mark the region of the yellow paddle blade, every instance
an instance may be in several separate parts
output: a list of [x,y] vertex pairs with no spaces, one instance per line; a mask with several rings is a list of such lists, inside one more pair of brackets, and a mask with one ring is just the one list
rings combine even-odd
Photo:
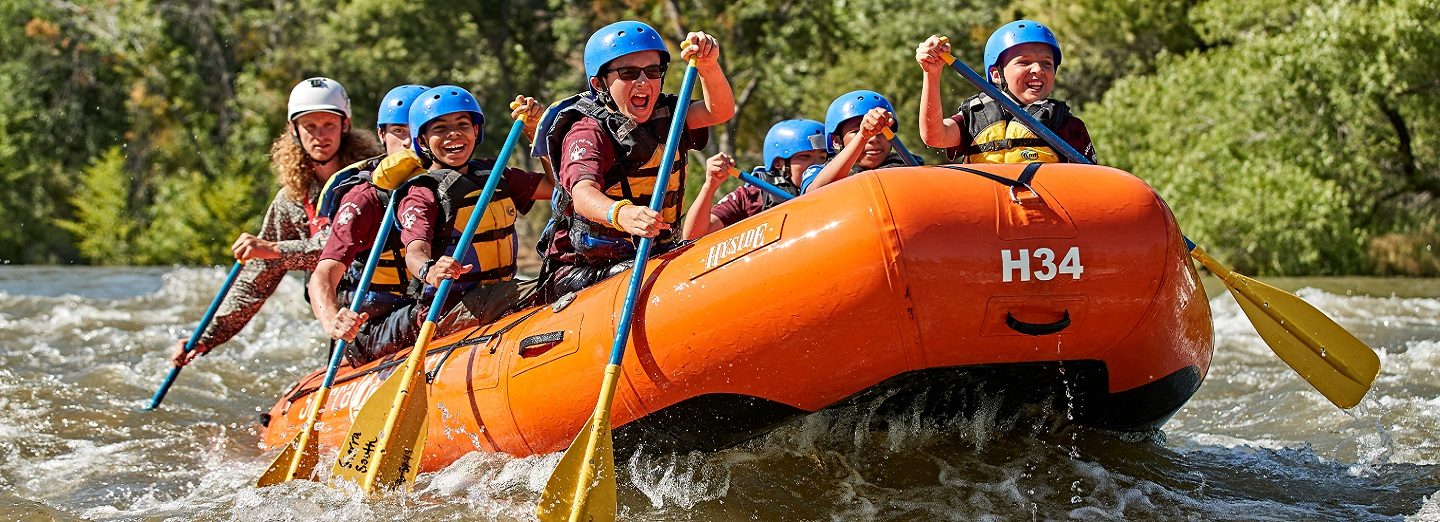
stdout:
[[[387,457],[382,458],[376,463],[379,467],[374,480],[375,488],[394,489],[413,482],[418,473],[421,453],[428,430],[428,413],[423,411],[408,411],[401,413],[394,435],[388,438],[382,450]],[[428,404],[427,389],[422,375],[412,381],[417,383],[406,401],[405,409],[423,408]]]
[[[359,485],[362,492],[371,494],[378,482],[392,487],[415,475],[423,447],[409,444],[423,443],[429,408],[424,375],[425,352],[433,336],[435,323],[428,319],[421,327],[416,344],[401,367],[389,376],[381,386],[365,400],[356,417],[349,434],[342,443],[340,455],[333,469],[333,476]],[[379,479],[383,470],[386,475],[383,481]],[[414,435],[417,429],[422,435]]]
[[1364,397],[1379,371],[1379,360],[1374,351],[1319,310],[1292,294],[1232,271],[1220,264],[1197,246],[1191,254],[1219,277],[1235,298],[1262,338],[1280,358],[1340,409],[1353,407]]
[[537,509],[537,518],[542,522],[575,521],[613,521],[616,515],[617,503],[612,440],[608,407],[603,412],[598,411],[590,419],[567,450],[546,485]]
[[337,480],[344,480],[363,487],[365,477],[377,459],[380,435],[384,430],[387,416],[391,406],[391,400],[399,394],[402,381],[402,371],[393,372],[366,400],[357,414],[348,435],[341,443],[340,452],[335,464],[332,468],[332,475]]
[[261,477],[257,481],[257,487],[264,487],[301,478],[309,480],[313,478],[314,469],[318,462],[319,445],[316,425],[320,411],[328,396],[330,388],[322,385],[313,395],[307,412],[306,423]]
[[[312,479],[315,467],[318,462],[319,449],[318,444],[318,434],[312,433],[310,437],[305,437],[306,430],[302,429],[292,440],[285,445],[283,450],[256,482],[256,487],[265,487],[282,483],[295,479]],[[291,466],[298,458],[299,462],[292,477],[290,472]],[[303,445],[304,449],[297,454],[297,449]]]

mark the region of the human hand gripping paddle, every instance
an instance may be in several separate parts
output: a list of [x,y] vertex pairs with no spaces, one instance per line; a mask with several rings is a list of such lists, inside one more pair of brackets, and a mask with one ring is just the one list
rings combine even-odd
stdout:
[[[621,363],[629,335],[635,304],[643,281],[645,264],[654,239],[645,236],[639,243],[626,297],[616,330],[609,361],[606,367],[595,411],[562,457],[547,483],[537,508],[537,517],[543,521],[613,520],[617,510],[610,413]],[[678,96],[678,102],[667,139],[649,208],[657,213],[661,209],[685,122],[697,73],[696,59],[689,61]]]
[[[417,473],[428,424],[428,402],[424,377],[426,352],[433,337],[442,306],[453,283],[453,279],[444,279],[440,283],[413,348],[402,366],[389,376],[369,397],[358,411],[350,432],[343,441],[339,457],[332,470],[334,477],[357,484],[362,492],[371,493],[377,485],[393,488],[412,481]],[[476,228],[497,187],[509,158],[525,126],[525,119],[522,115],[513,125],[488,177],[485,185],[456,245],[452,258],[463,259],[465,249],[469,248]]]
[[[269,486],[301,478],[311,479],[319,457],[318,433],[316,427],[319,413],[327,399],[347,343],[343,339],[338,341],[332,352],[325,377],[321,386],[312,396],[304,427],[276,458],[257,481],[257,487]],[[358,313],[363,304],[381,253],[394,223],[394,210],[399,197],[391,196],[384,212],[383,219],[372,246],[349,309]],[[409,178],[424,172],[418,157],[412,151],[406,151],[383,158],[372,177],[380,188],[392,191]]]
[[[1353,407],[1365,396],[1379,370],[1379,360],[1374,351],[1320,311],[1292,294],[1237,273],[1224,266],[1190,240],[1182,236],[1192,256],[1221,279],[1268,346],[1285,362],[1336,406],[1343,408]],[[971,69],[948,52],[943,52],[941,58],[970,83],[1001,104],[1004,109],[1062,153],[1072,163],[1093,164],[1089,160]]]
[[[213,299],[207,310],[185,345],[183,350],[187,354],[193,350],[202,334],[214,317],[220,304],[233,285],[244,263],[244,260],[237,260],[233,265],[224,283]],[[156,409],[163,400],[184,366],[173,366],[163,382],[153,396],[149,405],[143,409],[148,411]]]

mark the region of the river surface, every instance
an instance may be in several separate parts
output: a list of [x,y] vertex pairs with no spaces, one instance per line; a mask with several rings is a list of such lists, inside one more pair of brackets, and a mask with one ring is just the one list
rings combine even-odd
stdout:
[[[1216,334],[1215,359],[1202,389],[1158,434],[1126,436],[977,411],[945,419],[875,418],[865,404],[810,415],[739,447],[711,453],[638,452],[620,461],[620,516],[630,520],[1440,520],[1440,280],[1332,278],[1265,280],[1298,293],[1379,351],[1382,369],[1373,389],[1359,406],[1346,412],[1334,407],[1273,355],[1221,285],[1209,284]],[[274,456],[259,450],[257,417],[299,376],[323,365],[323,341],[293,276],[238,337],[185,369],[158,412],[141,411],[169,368],[166,358],[174,338],[187,337],[225,277],[225,268],[0,267],[0,520],[416,520],[529,519],[558,455],[523,458],[473,453],[442,470],[421,475],[413,491],[364,501],[356,494],[305,480],[260,490],[252,484]]]

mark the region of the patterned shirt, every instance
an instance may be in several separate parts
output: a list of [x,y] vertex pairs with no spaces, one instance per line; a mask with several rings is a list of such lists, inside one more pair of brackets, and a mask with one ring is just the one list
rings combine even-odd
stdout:
[[[280,255],[277,259],[251,259],[246,262],[232,287],[220,305],[214,318],[198,341],[210,349],[229,340],[243,328],[273,293],[289,270],[313,271],[329,234],[328,227],[312,238],[308,222],[309,218],[304,205],[287,197],[283,188],[276,195],[265,214],[259,235],[261,239],[276,242]],[[315,183],[306,201],[313,201],[319,196],[320,186]]]

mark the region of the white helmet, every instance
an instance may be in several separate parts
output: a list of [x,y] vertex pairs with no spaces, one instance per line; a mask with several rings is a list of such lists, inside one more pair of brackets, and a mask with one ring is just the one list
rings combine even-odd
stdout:
[[348,120],[351,116],[350,103],[347,93],[341,84],[335,80],[323,77],[316,77],[302,81],[293,88],[288,100],[288,120],[293,121],[301,114],[313,111],[325,111],[339,114]]

